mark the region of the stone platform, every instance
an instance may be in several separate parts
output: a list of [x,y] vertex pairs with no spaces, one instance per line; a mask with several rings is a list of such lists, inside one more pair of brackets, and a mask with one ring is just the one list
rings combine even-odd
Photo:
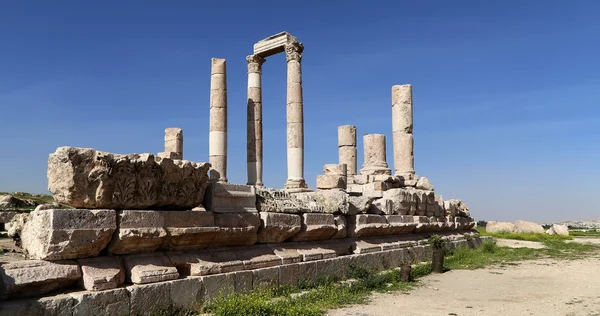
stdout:
[[[431,247],[425,243],[427,235],[414,234],[409,236],[392,236],[322,242],[288,243],[273,245],[257,245],[240,249],[233,248],[182,252],[158,252],[149,254],[101,257],[88,260],[50,262],[33,260],[3,264],[1,270],[4,298],[9,299],[0,303],[0,315],[126,315],[147,314],[171,307],[191,310],[221,294],[226,295],[234,291],[245,292],[254,289],[284,285],[296,285],[300,282],[317,282],[325,278],[340,280],[347,277],[350,266],[357,266],[376,271],[394,268],[403,264],[419,262],[431,256]],[[486,237],[479,237],[471,230],[440,234],[448,240],[447,247],[477,247]],[[106,280],[113,282],[114,288],[105,288]],[[92,283],[100,287],[81,291]],[[34,297],[18,298],[25,295]]]

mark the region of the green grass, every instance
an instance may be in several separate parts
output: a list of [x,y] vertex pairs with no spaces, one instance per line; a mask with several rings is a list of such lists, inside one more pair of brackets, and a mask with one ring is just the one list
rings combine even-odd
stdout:
[[[399,281],[400,275],[400,270],[393,270],[380,273],[375,273],[363,268],[351,267],[350,278],[356,279],[356,282],[343,284],[330,282],[309,286],[295,287],[289,287],[282,289],[253,291],[247,294],[235,293],[225,297],[219,297],[206,305],[202,311],[220,316],[255,315],[323,315],[327,309],[337,308],[347,305],[365,303],[372,292],[402,291],[406,292],[413,288],[416,284],[414,280],[431,272],[430,265],[417,265],[412,269],[409,283]],[[296,294],[304,291],[303,295]]]
[[600,238],[600,229],[595,229],[597,230],[591,229],[589,230],[573,230],[569,231],[570,236],[579,237],[596,237]]
[[573,238],[572,236],[554,235],[550,235],[543,233],[528,234],[518,233],[488,233],[484,227],[478,227],[477,229],[481,236],[491,236],[497,238],[506,239],[510,239],[528,241],[542,242],[551,241],[557,241],[572,240]]

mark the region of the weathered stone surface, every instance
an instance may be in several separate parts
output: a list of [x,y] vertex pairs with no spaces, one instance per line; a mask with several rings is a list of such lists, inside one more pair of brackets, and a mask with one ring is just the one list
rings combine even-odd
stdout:
[[347,166],[344,162],[339,164],[325,164],[323,170],[325,175],[334,175],[346,177],[347,175]]
[[542,226],[536,223],[519,220],[515,222],[515,232],[518,233],[530,234],[533,233],[543,233],[545,232]]
[[389,230],[389,234],[393,234],[410,233],[414,231],[418,224],[413,222],[413,217],[409,215],[386,215],[386,220],[390,226]]
[[19,247],[20,245],[20,236],[27,220],[29,219],[30,215],[29,213],[19,213],[14,215],[10,221],[5,224],[5,228],[7,232],[8,236],[16,240],[19,240]]
[[292,195],[282,190],[278,190],[261,187],[256,187],[257,197],[257,209],[261,212],[299,213],[312,212],[323,212],[322,207],[316,205],[316,203],[305,200],[301,200],[295,197],[299,194]]
[[546,234],[553,235],[559,235],[568,236],[569,234],[569,230],[567,226],[565,225],[553,224],[547,231],[546,229]]
[[312,205],[316,206],[312,208],[311,213],[331,213],[329,214],[339,213],[348,214],[348,196],[345,192],[336,190],[325,190],[323,191],[307,192],[294,194],[294,197],[308,205]]
[[416,184],[416,188],[419,189],[423,190],[434,191],[434,187],[431,183],[428,178],[424,177],[419,177],[419,178]]
[[381,215],[367,214],[358,214],[360,215],[347,216],[348,228],[348,237],[357,237],[368,236],[385,235],[388,228],[389,230],[389,225],[385,217]]
[[58,209],[52,210],[32,211],[20,234],[23,247],[29,258],[47,260],[58,260],[82,258],[97,256],[102,249],[108,244],[116,227],[116,215],[114,210],[91,210]]
[[369,207],[368,213],[373,214],[386,214],[390,215],[393,214],[393,204],[392,200],[384,198],[382,198],[374,200],[370,208]]
[[125,274],[120,257],[114,256],[106,256],[104,257],[88,258],[76,260],[81,268],[83,276],[82,281],[82,287],[88,290],[106,290],[116,288],[125,282]]
[[275,266],[282,265],[282,258],[275,254],[274,250],[266,245],[257,245],[252,247],[238,247],[230,251],[234,252],[237,259],[242,262],[245,270],[250,270]]
[[114,209],[171,209],[190,209],[201,204],[208,181],[208,171],[210,164],[156,157],[151,154],[134,154],[124,155],[107,153],[88,148],[80,148],[64,146],[57,148],[56,152],[50,155],[48,161],[48,173],[49,189],[57,202],[77,208],[97,209],[101,208]]
[[193,211],[174,211],[166,212],[162,213],[164,220],[164,228],[168,236],[166,237],[165,242],[161,247],[171,250],[192,250],[205,248],[210,245],[219,233],[220,229],[215,223],[215,219],[212,212]]
[[226,296],[232,293],[235,289],[235,273],[222,273],[224,274],[219,274],[203,276],[202,279],[205,289],[204,300],[209,302],[216,298],[220,296]]
[[118,211],[118,229],[110,242],[108,249],[110,253],[117,254],[122,254],[148,252],[156,251],[162,244],[166,242],[167,237],[167,233],[164,227],[165,225],[164,212],[154,211],[130,210]]
[[257,233],[261,223],[258,213],[242,212],[238,213],[222,213],[224,214],[215,213],[215,223],[220,230],[213,241],[211,246],[233,246],[252,245],[256,243],[258,237]]
[[325,240],[331,238],[335,233],[336,235],[338,229],[335,223],[334,216],[333,214],[326,214],[306,213],[302,215],[302,219],[301,230],[289,240],[296,241],[302,241]]
[[264,268],[253,270],[253,289],[268,289],[277,288],[279,285],[279,267],[270,267],[268,268]]
[[166,310],[172,305],[171,296],[171,282],[160,282],[151,284],[133,285],[126,288],[129,292],[130,300],[130,315],[152,315],[158,311],[162,310]]
[[130,315],[130,300],[128,290],[124,288],[115,289],[95,292],[81,292],[70,294],[75,300],[72,312],[74,316],[100,315],[105,316],[121,316]]
[[229,250],[222,251],[187,251],[183,252],[175,251],[171,251],[166,253],[172,263],[177,269],[180,275],[187,276],[201,276],[206,275],[239,271],[244,269],[243,262],[239,260],[236,255]]
[[334,220],[336,227],[336,233],[330,238],[333,239],[337,239],[346,238],[347,236],[347,221],[345,216],[343,215],[336,215],[334,216]]
[[189,277],[187,278],[170,281],[169,280],[170,286],[171,301],[175,309],[190,310],[199,310],[200,305],[203,303],[204,295],[204,286],[202,282],[202,278],[196,277]]
[[364,213],[366,213],[372,205],[373,201],[377,199],[376,197],[362,196],[350,196],[346,199],[348,199],[348,215],[354,215]]
[[165,254],[160,252],[158,253],[154,253],[136,254],[123,256],[124,263],[127,279],[127,281],[136,284],[141,284],[165,281],[170,280],[177,279],[179,275],[178,271]]
[[244,185],[238,185],[222,183],[210,183],[207,189],[204,201],[204,205],[207,210],[217,213],[236,212],[257,212],[256,205],[256,191],[254,186]]
[[0,196],[0,207],[7,208],[14,208],[33,207],[37,205],[35,201],[27,199],[22,199],[15,197],[11,195],[4,195]]
[[514,224],[509,222],[488,221],[486,225],[486,232],[493,233],[501,233],[503,232],[508,233],[512,233],[516,232],[516,228]]
[[346,178],[345,176],[337,175],[317,175],[316,183],[317,189],[327,190],[328,189],[342,189],[346,188]]
[[416,204],[414,190],[410,190],[397,188],[393,188],[388,190],[383,193],[384,198],[392,201],[393,214],[404,215],[409,215],[411,210],[411,206]]
[[35,260],[22,261],[0,264],[0,285],[2,289],[0,296],[4,296],[8,298],[41,295],[59,289],[67,288],[77,283],[82,276],[81,271],[76,262],[72,261],[58,261],[54,262]]
[[460,200],[454,199],[450,200],[444,201],[444,206],[446,210],[446,214],[452,216],[457,216],[468,217],[470,216],[470,212],[468,208],[465,203]]
[[0,210],[0,223],[7,223],[11,221],[18,213],[14,211],[4,211]]
[[296,234],[301,230],[301,219],[300,215],[279,213],[264,212],[260,212],[261,226],[258,231],[258,242],[263,243],[280,243],[290,238]]

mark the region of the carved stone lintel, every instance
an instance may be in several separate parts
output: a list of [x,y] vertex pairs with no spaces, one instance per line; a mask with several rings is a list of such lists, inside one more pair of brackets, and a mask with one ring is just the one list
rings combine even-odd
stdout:
[[304,45],[296,40],[293,41],[285,45],[286,61],[286,62],[295,61],[301,62],[302,57],[302,53],[304,49]]

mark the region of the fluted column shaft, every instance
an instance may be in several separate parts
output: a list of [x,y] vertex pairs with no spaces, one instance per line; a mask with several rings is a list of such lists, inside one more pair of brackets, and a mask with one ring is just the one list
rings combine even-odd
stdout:
[[248,184],[251,185],[263,186],[262,176],[263,174],[263,141],[262,118],[262,93],[261,88],[262,82],[261,78],[262,74],[262,64],[266,61],[263,57],[256,55],[251,55],[246,58],[248,62],[248,79],[247,118],[247,156]]
[[209,161],[211,165],[210,176],[210,181],[227,182],[226,171],[227,173],[227,99],[226,76],[226,60],[219,58],[212,58],[211,75],[210,110],[209,154]]

